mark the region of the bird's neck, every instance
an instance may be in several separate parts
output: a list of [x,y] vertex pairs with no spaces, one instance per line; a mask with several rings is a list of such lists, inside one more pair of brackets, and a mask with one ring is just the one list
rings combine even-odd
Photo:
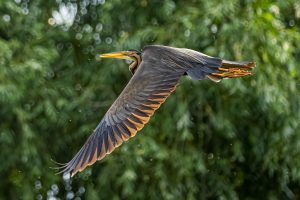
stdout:
[[138,68],[141,62],[141,56],[140,55],[136,55],[132,57],[134,58],[134,60],[130,66],[129,65],[129,70],[130,70],[132,74],[134,74]]

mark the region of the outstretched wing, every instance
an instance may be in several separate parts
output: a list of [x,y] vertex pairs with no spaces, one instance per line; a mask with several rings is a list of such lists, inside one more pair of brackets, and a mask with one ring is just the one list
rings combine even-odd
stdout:
[[190,75],[193,79],[202,79],[206,76],[218,72],[222,59],[210,57],[192,50],[153,45],[144,48],[142,55],[142,61],[136,72],[131,79],[120,95],[112,105],[94,131],[74,158],[64,166],[62,172],[73,175],[105,157],[105,155],[111,153],[113,150],[131,137],[135,136],[137,132],[143,128],[153,114],[174,90],[181,76],[186,73]]
[[105,155],[111,153],[113,150],[131,137],[135,136],[137,132],[143,128],[150,118],[175,88],[183,72],[182,70],[177,70],[173,67],[167,66],[162,63],[156,63],[151,61],[151,59],[145,59],[142,62],[136,72],[120,95],[112,105],[96,128],[87,140],[83,146],[73,159],[64,166],[63,173],[70,173],[72,177],[79,171],[81,171],[88,166],[105,157]]

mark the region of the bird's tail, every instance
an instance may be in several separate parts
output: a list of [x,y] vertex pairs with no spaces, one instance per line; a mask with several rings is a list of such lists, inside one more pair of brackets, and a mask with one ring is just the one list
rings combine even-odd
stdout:
[[251,71],[255,66],[256,65],[255,62],[250,62],[244,61],[240,62],[232,61],[222,60],[221,66],[217,69],[217,71],[206,76],[210,79],[216,82],[219,82],[221,79],[226,78],[235,78],[244,76],[251,75]]

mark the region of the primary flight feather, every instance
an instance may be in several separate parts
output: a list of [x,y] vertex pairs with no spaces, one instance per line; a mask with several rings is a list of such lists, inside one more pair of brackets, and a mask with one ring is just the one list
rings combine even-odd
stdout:
[[99,55],[104,58],[115,58],[132,60],[129,69],[133,75],[129,82],[119,96],[108,110],[96,128],[79,151],[70,162],[66,163],[63,167],[62,173],[68,173],[72,176],[83,170],[88,166],[105,157],[105,155],[110,153],[117,147],[130,138],[135,136],[137,132],[143,128],[153,114],[174,90],[181,76],[188,75],[193,79],[200,80],[206,77],[216,82],[224,78],[233,78],[245,76],[251,74],[251,69],[255,67],[255,62],[238,62],[228,61],[218,58],[209,56],[193,50],[182,48],[177,48],[158,45],[151,45],[145,47],[141,52],[134,50],[130,50]]

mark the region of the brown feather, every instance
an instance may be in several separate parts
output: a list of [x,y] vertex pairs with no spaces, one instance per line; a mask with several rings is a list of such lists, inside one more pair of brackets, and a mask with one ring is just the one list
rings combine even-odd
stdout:
[[198,79],[209,75],[211,79],[218,80],[227,77],[234,77],[248,75],[249,71],[255,64],[247,62],[238,62],[224,61],[220,67],[220,59],[207,56],[198,52],[192,50],[175,48],[160,46],[149,46],[143,49],[141,63],[135,67],[134,75],[119,96],[111,106],[92,134],[74,158],[64,166],[63,173],[70,173],[72,177],[78,172],[83,170],[88,166],[93,164],[96,160],[100,160],[131,137],[135,136],[138,131],[142,129],[154,113],[166,99],[175,89],[180,77],[186,73]]

